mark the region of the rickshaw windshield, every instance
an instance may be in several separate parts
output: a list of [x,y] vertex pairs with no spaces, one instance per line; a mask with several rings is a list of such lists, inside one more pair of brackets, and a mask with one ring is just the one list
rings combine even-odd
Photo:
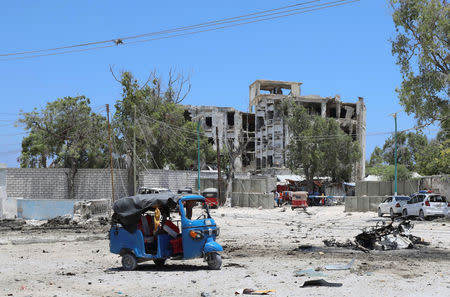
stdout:
[[206,203],[204,203],[204,200],[188,200],[183,203],[185,209],[186,217],[191,220],[197,220],[202,219],[211,218],[209,211],[209,209]]

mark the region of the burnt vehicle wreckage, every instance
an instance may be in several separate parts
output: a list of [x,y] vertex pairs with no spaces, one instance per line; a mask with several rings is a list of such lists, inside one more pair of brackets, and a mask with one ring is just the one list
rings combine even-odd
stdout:
[[356,235],[354,241],[350,240],[343,242],[339,242],[334,239],[327,239],[323,241],[326,246],[331,247],[331,246],[338,247],[358,249],[368,253],[371,250],[385,250],[408,249],[414,248],[417,244],[424,245],[428,245],[430,244],[421,238],[413,235],[410,232],[414,226],[409,220],[400,220],[398,221],[392,221],[388,223],[384,222],[378,222],[375,226],[364,228],[360,234]]

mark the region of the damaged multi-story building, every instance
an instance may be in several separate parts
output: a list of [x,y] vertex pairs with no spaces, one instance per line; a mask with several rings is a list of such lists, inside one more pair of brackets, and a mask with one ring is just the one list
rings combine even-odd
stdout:
[[[254,170],[255,126],[255,115],[252,113],[242,112],[231,107],[203,106],[197,106],[185,105],[185,108],[191,118],[202,117],[202,126],[206,137],[208,137],[208,141],[213,145],[215,150],[218,143],[221,150],[230,150],[241,153],[235,159],[234,165],[237,172],[242,172]],[[216,141],[218,136],[219,142]]]
[[366,109],[363,98],[359,97],[356,103],[342,102],[339,95],[331,97],[323,97],[316,95],[301,95],[301,82],[274,81],[268,80],[257,80],[249,86],[249,112],[242,112],[230,107],[200,106],[185,106],[191,117],[202,115],[204,119],[202,123],[205,133],[214,147],[217,143],[216,128],[217,126],[220,143],[220,147],[239,149],[242,144],[242,155],[235,160],[235,167],[237,171],[256,171],[264,173],[275,173],[286,170],[286,149],[290,139],[288,126],[281,108],[283,100],[293,100],[303,105],[310,113],[337,120],[344,132],[352,136],[353,140],[359,142],[361,153],[361,159],[355,164],[352,176],[356,180],[363,179],[365,172],[365,145]]
[[286,168],[286,148],[289,143],[289,129],[281,109],[281,104],[283,100],[292,100],[303,105],[310,113],[337,120],[344,132],[352,136],[353,140],[360,144],[361,156],[360,160],[355,164],[353,172],[353,177],[358,180],[364,177],[365,169],[365,142],[366,110],[363,98],[359,97],[357,103],[352,103],[342,102],[339,95],[332,97],[323,97],[316,95],[301,96],[301,82],[293,82],[262,80],[257,80],[249,86],[249,112],[254,111],[256,127],[255,134],[255,152],[256,170],[279,169]]

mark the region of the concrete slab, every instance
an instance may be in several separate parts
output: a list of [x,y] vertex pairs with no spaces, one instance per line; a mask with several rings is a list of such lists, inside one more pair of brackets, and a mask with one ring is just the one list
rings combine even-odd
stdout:
[[376,196],[380,195],[380,191],[379,182],[369,182],[371,181],[367,182],[367,196]]
[[353,196],[349,196],[345,197],[345,212],[353,212],[358,211],[357,206],[357,197]]
[[75,200],[63,200],[41,199],[17,199],[17,217],[25,219],[45,220],[60,216],[66,215],[68,214],[73,216],[74,203],[79,201]]
[[357,200],[357,207],[358,211],[364,212],[369,211],[370,202],[369,197],[370,196],[365,196],[361,197],[358,197]]
[[355,183],[357,184],[356,185],[355,194],[357,197],[361,197],[362,196],[367,195],[367,184],[368,182],[363,181],[359,181]]
[[17,203],[15,198],[6,198],[6,194],[4,198],[0,198],[0,219],[13,219],[17,217]]
[[381,203],[384,198],[384,196],[370,196],[368,197],[369,201],[369,211],[374,211],[375,213],[378,209],[379,204]]

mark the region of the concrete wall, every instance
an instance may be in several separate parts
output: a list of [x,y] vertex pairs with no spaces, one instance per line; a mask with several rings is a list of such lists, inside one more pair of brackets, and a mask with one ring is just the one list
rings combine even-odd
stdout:
[[450,198],[450,175],[438,175],[436,176],[426,176],[421,178],[419,182],[420,186],[420,189],[426,189],[424,188],[430,189],[434,192],[438,192],[444,195],[448,198]]
[[[68,169],[62,168],[7,168],[7,197],[20,197],[32,199],[55,199],[59,200],[68,198],[68,186],[67,177]],[[87,200],[111,198],[111,182],[109,169],[79,169],[75,179],[75,200]],[[126,189],[126,171],[115,169],[115,194],[116,198],[127,196]]]
[[236,207],[261,207],[267,209],[274,208],[274,199],[272,194],[254,193],[245,193],[233,192],[232,195],[231,206]]
[[353,196],[348,196],[346,197],[345,198],[345,212],[362,212],[371,211],[376,212],[378,208],[378,206],[385,197],[386,196],[365,196],[361,197]]
[[[8,197],[21,197],[29,199],[68,199],[68,186],[67,177],[68,169],[60,168],[0,168],[0,187],[3,183],[7,188],[6,192]],[[91,200],[109,198],[111,197],[111,182],[109,169],[79,169],[75,179],[75,200]],[[153,170],[153,169],[140,173],[138,178],[139,186],[152,187],[161,187],[168,188],[174,191],[186,187],[190,187],[195,191],[197,188],[197,171]],[[275,178],[254,177],[250,178],[248,174],[235,174],[234,184],[233,188],[242,191],[256,192],[260,193],[269,192],[275,187]],[[127,196],[127,191],[128,179],[126,170],[114,169],[114,180],[115,194],[116,198]],[[217,187],[217,173],[201,171],[201,190],[210,187]],[[225,190],[225,177],[224,175],[222,189]]]
[[[356,184],[356,196],[376,196],[393,195],[395,190],[394,182],[384,181],[357,181]],[[397,186],[397,193],[400,195],[409,195],[413,193],[418,191],[420,187],[419,184],[420,180],[408,180],[406,181],[398,181]]]

